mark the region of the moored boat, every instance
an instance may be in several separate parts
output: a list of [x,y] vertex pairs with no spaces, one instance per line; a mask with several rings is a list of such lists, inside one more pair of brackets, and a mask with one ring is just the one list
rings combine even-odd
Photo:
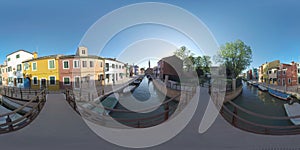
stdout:
[[269,88],[268,90],[269,94],[273,96],[282,100],[285,100],[286,101],[291,99],[291,96],[292,95],[288,94],[275,90]]
[[259,90],[264,91],[268,91],[268,88],[265,87],[261,85],[258,85]]
[[252,84],[254,87],[258,87],[260,85],[258,83],[254,83]]
[[[286,113],[288,117],[299,116],[300,116],[300,110],[299,112],[300,108],[300,104],[298,103],[293,103],[292,105],[288,104],[284,104],[284,106]],[[290,118],[290,121],[295,125],[300,125],[300,117],[298,118]]]
[[132,91],[137,87],[134,85],[129,85],[129,86],[123,89],[123,93],[127,93]]

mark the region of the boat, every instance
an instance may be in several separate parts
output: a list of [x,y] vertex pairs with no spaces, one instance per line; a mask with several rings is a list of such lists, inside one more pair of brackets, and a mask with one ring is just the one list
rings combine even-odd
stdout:
[[[109,115],[111,111],[110,109],[114,109],[118,103],[118,98],[117,100],[118,95],[116,93],[112,93],[114,94],[111,94],[107,97],[101,102],[97,103],[97,104],[101,106],[98,107],[93,106],[91,109],[93,111],[99,114],[100,115]],[[104,109],[103,107],[107,108],[109,109]],[[101,105],[99,104],[101,103]]]
[[259,90],[264,91],[268,91],[268,88],[265,87],[261,85],[258,85]]
[[273,96],[282,100],[285,100],[286,101],[291,99],[291,96],[292,95],[288,94],[275,90],[269,88],[268,90],[269,94]]
[[258,83],[254,83],[252,84],[254,87],[258,87],[260,85]]
[[134,90],[136,87],[135,85],[129,85],[129,86],[123,89],[123,93],[128,93]]
[[133,82],[134,85],[138,85],[142,82],[140,80],[136,80],[134,81]]
[[[284,104],[284,106],[286,113],[288,117],[299,116],[300,114],[300,110],[299,112],[300,108],[300,104],[298,103],[293,103],[292,105],[288,104]],[[298,118],[290,118],[290,121],[295,125],[300,125],[300,117]]]

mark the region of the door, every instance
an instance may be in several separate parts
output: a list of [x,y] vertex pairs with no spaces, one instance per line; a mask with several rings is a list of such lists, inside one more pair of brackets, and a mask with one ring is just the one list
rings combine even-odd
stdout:
[[25,77],[24,84],[24,88],[30,88],[31,87],[30,82],[31,84],[31,80],[27,77],[26,79]]
[[41,87],[42,89],[46,88],[46,79],[41,79]]

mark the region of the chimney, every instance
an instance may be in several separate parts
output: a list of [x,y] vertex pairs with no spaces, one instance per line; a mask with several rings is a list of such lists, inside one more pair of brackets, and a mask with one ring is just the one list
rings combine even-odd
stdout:
[[37,52],[33,52],[33,57],[34,59],[38,58],[38,56]]

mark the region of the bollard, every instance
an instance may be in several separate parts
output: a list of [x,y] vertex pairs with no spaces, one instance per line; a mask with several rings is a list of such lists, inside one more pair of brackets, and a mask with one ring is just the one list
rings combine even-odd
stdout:
[[9,131],[13,131],[13,125],[11,123],[12,121],[9,115],[8,115],[6,119],[6,123],[10,125],[8,125]]
[[165,111],[164,120],[164,121],[168,120],[169,116],[169,104],[167,102],[164,106]]

